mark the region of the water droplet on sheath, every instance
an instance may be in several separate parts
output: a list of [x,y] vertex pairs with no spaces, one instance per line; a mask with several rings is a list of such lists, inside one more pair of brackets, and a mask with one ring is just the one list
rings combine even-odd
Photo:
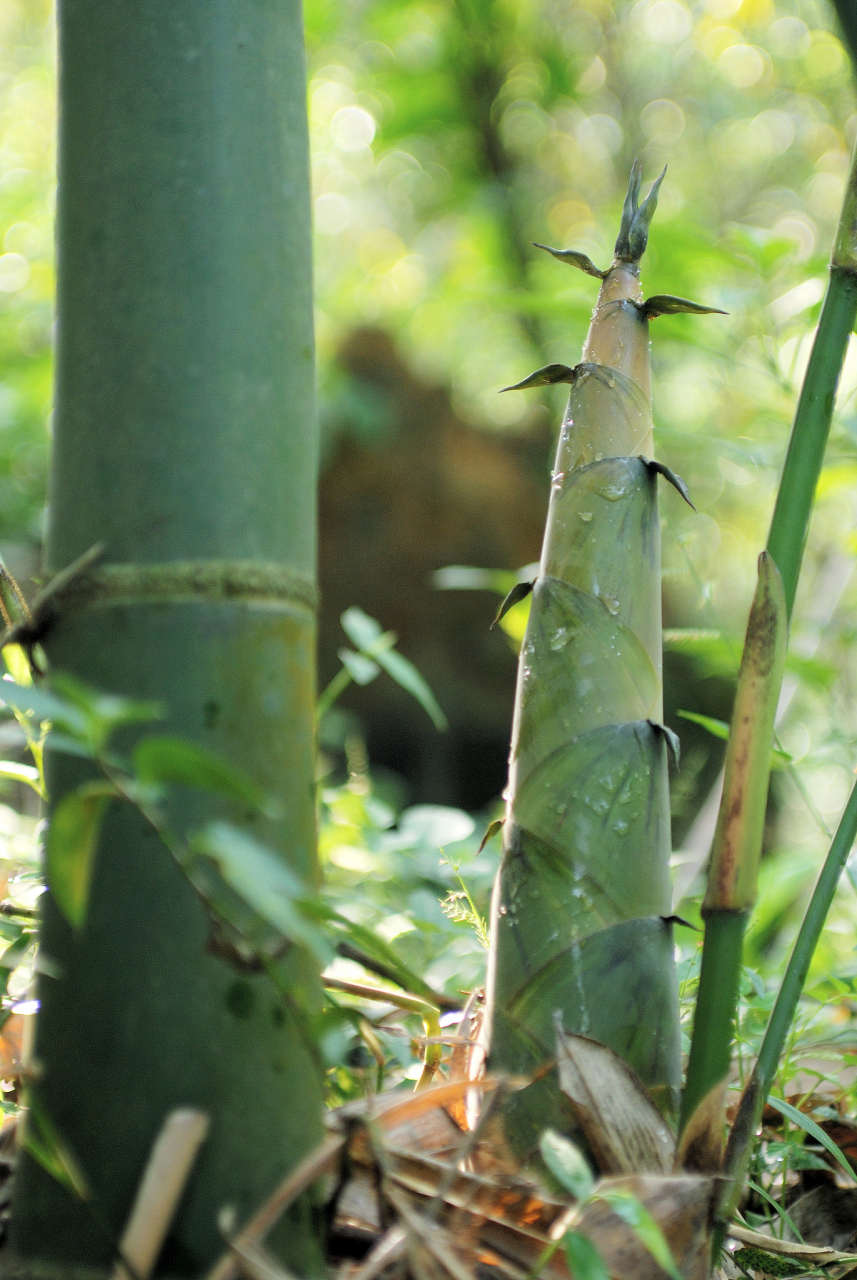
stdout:
[[579,512],[579,517],[583,522],[587,523],[591,521],[593,517],[593,512]]

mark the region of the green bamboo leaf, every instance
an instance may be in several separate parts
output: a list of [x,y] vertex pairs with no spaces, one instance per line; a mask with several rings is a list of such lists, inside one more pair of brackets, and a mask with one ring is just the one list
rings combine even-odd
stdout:
[[361,686],[369,685],[380,673],[382,669],[376,662],[362,654],[343,648],[338,649],[338,656],[354,682]]
[[155,735],[143,739],[133,751],[133,764],[138,779],[145,784],[154,786],[171,785],[191,787],[217,794],[257,810],[265,809],[265,798],[260,789],[239,771],[215,754],[188,740],[170,735]]
[[85,715],[63,698],[43,688],[34,686],[21,686],[4,677],[0,685],[0,702],[20,712],[31,713],[41,722],[49,721],[74,738],[87,736],[88,723]]
[[534,246],[544,250],[560,261],[574,266],[597,279],[603,279],[606,273],[596,267],[589,257],[582,252],[570,249],[564,250],[558,250],[533,241]]
[[569,1231],[564,1238],[565,1251],[569,1267],[573,1280],[609,1280],[609,1273],[601,1256],[593,1243],[579,1232]]
[[721,740],[728,740],[730,729],[728,722],[698,713],[682,710],[678,710],[676,714],[684,720],[697,724],[705,729],[715,737]]
[[306,946],[324,966],[331,961],[332,951],[323,934],[306,916],[311,913],[311,891],[276,853],[240,829],[224,822],[214,822],[193,836],[190,843],[193,851],[208,858],[217,865],[224,880],[256,913],[294,943]]
[[[362,657],[378,664],[403,688],[410,693],[429,715],[438,730],[445,730],[448,725],[446,717],[425,680],[417,669],[410,661],[393,649],[396,639],[393,632],[384,632],[380,624],[355,605],[341,614],[341,625]],[[346,667],[352,677],[356,678],[347,662]]]
[[91,1199],[91,1192],[86,1178],[75,1157],[49,1117],[33,1094],[29,1093],[27,1097],[27,1106],[23,1128],[23,1146],[34,1159],[58,1182],[76,1198],[85,1201]]
[[80,928],[84,923],[88,906],[89,893],[98,838],[107,805],[117,792],[110,782],[91,782],[63,797],[52,814],[48,831],[46,855],[46,874],[48,885],[60,911],[74,928]]
[[562,364],[550,364],[537,370],[519,383],[502,388],[500,393],[515,390],[521,390],[573,381],[575,370]]
[[448,726],[448,721],[424,678],[413,664],[396,650],[373,651],[373,657],[401,687],[411,694],[427,713],[438,730],[443,732]]
[[854,1179],[854,1168],[847,1159],[840,1149],[826,1133],[809,1117],[787,1102],[771,1095],[768,1099],[768,1103],[783,1116],[802,1129],[811,1136],[831,1154],[849,1178]]
[[774,1198],[758,1184],[748,1178],[747,1186],[763,1199],[777,1214],[788,1227],[793,1234],[796,1240],[802,1242],[803,1238],[795,1223],[779,1201]]
[[340,619],[344,631],[356,648],[362,651],[369,649],[381,639],[384,634],[383,629],[379,623],[357,606],[353,606],[343,612]]
[[[681,718],[699,725],[704,728],[715,737],[721,740],[728,741],[730,733],[730,727],[727,722],[697,713],[678,710],[676,714]],[[780,767],[793,762],[793,757],[787,752],[775,746],[771,752],[771,763]]]
[[675,1280],[682,1280],[681,1274],[677,1266],[669,1245],[659,1225],[640,1200],[629,1191],[621,1188],[613,1188],[597,1192],[595,1198],[602,1200],[632,1229],[637,1237],[662,1269]]
[[431,1001],[436,998],[436,994],[426,982],[402,962],[396,951],[369,928],[352,921],[326,904],[317,899],[312,905],[311,909],[316,918],[334,927],[335,931],[342,934],[371,960],[383,966],[385,974],[405,991],[410,991]]
[[24,764],[11,761],[0,761],[0,776],[14,780],[24,782],[33,787],[37,792],[41,794],[41,786],[38,768]]
[[3,647],[3,660],[12,680],[20,686],[27,686],[32,684],[32,673],[24,650],[18,644],[8,644]]
[[546,1129],[542,1134],[539,1141],[539,1149],[545,1164],[560,1185],[580,1202],[587,1200],[591,1194],[595,1184],[595,1180],[587,1162],[580,1150],[569,1140],[552,1129]]

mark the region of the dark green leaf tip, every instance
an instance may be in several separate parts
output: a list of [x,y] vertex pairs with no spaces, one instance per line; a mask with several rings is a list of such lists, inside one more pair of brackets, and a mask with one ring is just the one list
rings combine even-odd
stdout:
[[642,304],[640,309],[648,320],[660,315],[684,313],[697,314],[728,314],[726,311],[696,303],[686,299],[671,295],[656,295],[651,297]]
[[666,167],[654,183],[642,204],[638,203],[641,183],[642,169],[639,161],[635,160],[632,169],[622,215],[620,230],[615,247],[615,255],[617,260],[638,263],[646,248],[649,227],[657,205],[659,190],[666,172]]
[[680,740],[677,734],[664,724],[650,720],[649,723],[653,729],[662,734],[665,740],[676,770],[680,769]]
[[501,393],[513,390],[519,390],[573,381],[574,369],[561,364],[550,364],[539,369],[519,383],[501,389]]
[[502,603],[498,612],[489,629],[493,629],[512,608],[527,597],[533,590],[534,582],[524,582],[515,584],[509,592]]
[[692,509],[696,511],[695,506],[690,498],[687,484],[681,477],[665,464],[654,460],[650,461],[643,459],[651,472],[661,475],[672,485]]
[[697,932],[701,932],[700,928],[677,914],[666,915],[661,917],[663,924],[678,925],[693,930]]
[[614,250],[616,257],[620,259],[630,259],[630,246],[629,241],[632,224],[638,208],[638,200],[641,183],[642,169],[639,160],[635,160],[632,165],[628,188],[624,203],[619,233]]
[[490,840],[500,832],[505,824],[505,818],[493,820],[488,826],[477,851],[477,856],[485,847]]
[[607,272],[598,269],[586,254],[572,249],[559,250],[533,241],[534,246],[544,250],[560,261],[573,265],[593,277],[603,279]]

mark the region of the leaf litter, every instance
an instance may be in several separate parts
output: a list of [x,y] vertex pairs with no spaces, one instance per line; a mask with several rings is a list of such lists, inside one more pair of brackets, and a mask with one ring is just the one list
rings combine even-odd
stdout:
[[[247,1266],[247,1258],[264,1258],[265,1237],[293,1201],[313,1185],[322,1185],[328,1231],[328,1260],[339,1280],[524,1280],[605,1280],[702,1280],[707,1275],[715,1177],[673,1169],[676,1142],[642,1085],[616,1055],[584,1037],[559,1035],[559,1078],[580,1128],[546,1139],[556,1150],[550,1162],[521,1165],[505,1140],[504,1114],[513,1095],[533,1082],[531,1078],[465,1076],[407,1094],[397,1089],[349,1103],[327,1114],[327,1136],[237,1234],[207,1280],[231,1280],[242,1272],[263,1280],[264,1267]],[[479,1004],[475,1000],[465,1014],[462,1040],[478,1040]],[[479,1071],[480,1058],[470,1048],[458,1056],[457,1073]],[[589,1093],[599,1070],[603,1087]],[[562,1160],[577,1180],[562,1175]]]

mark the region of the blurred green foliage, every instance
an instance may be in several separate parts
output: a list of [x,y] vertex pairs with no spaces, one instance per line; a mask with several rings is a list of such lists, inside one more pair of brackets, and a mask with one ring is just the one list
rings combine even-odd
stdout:
[[54,139],[55,98],[51,6],[42,0],[5,0],[0,7],[0,540],[40,542],[42,528],[50,404],[53,271]]

